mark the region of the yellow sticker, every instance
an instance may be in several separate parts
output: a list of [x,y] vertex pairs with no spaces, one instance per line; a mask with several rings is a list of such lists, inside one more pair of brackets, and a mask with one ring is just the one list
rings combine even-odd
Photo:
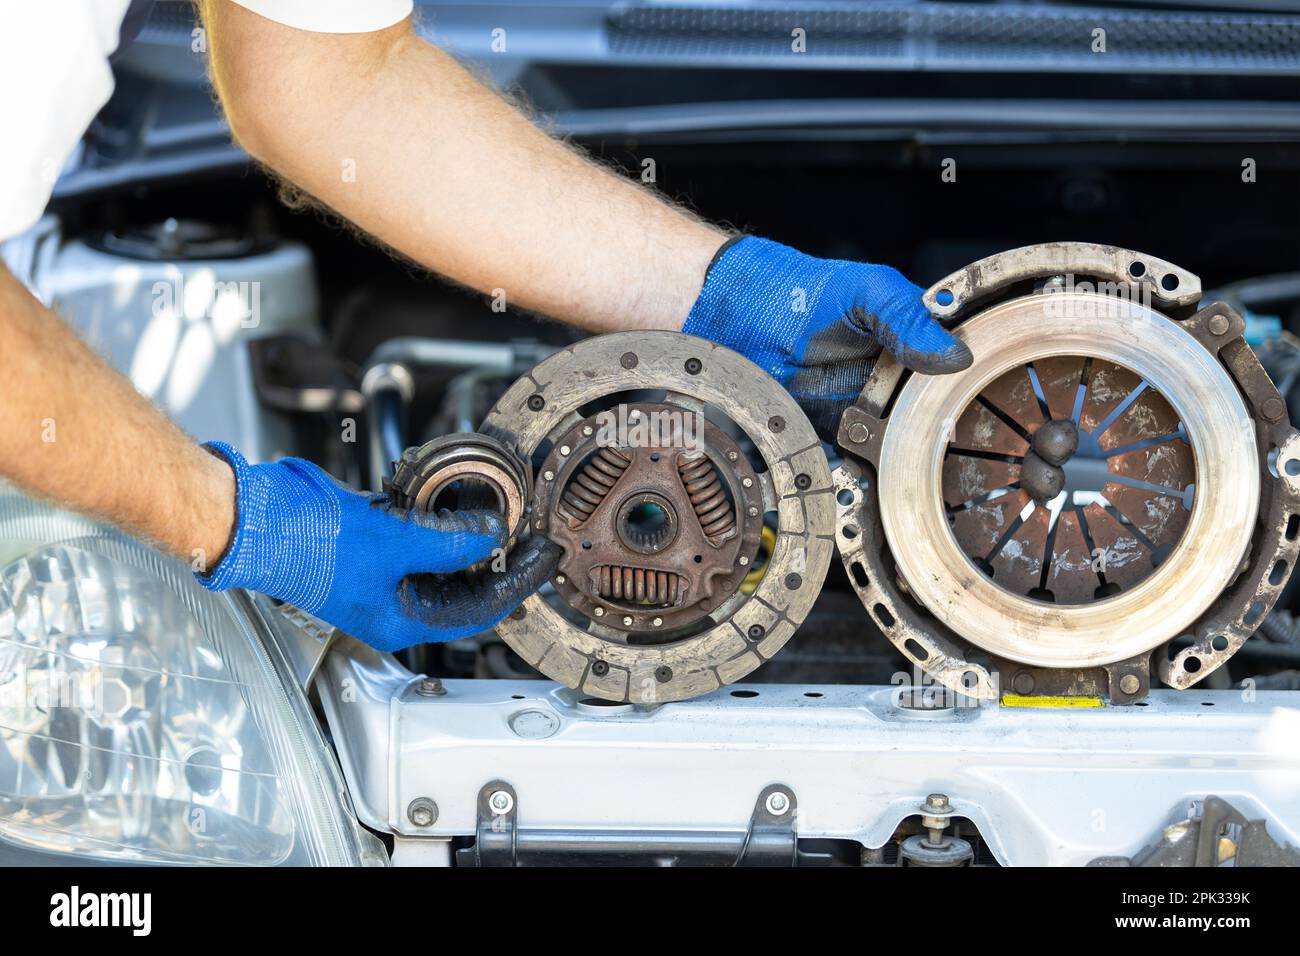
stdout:
[[1104,706],[1101,697],[1063,696],[1028,696],[1012,694],[1005,694],[1001,699],[1002,706],[1012,707],[1086,708],[1096,708]]

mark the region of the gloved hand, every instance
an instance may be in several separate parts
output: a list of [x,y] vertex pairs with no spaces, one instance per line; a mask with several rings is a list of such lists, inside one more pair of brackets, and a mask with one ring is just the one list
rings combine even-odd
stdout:
[[951,373],[971,366],[971,351],[939,325],[921,303],[922,290],[890,267],[840,260],[817,259],[772,241],[746,235],[723,246],[711,264],[701,292],[682,330],[738,351],[777,379],[799,402],[823,439],[833,442],[841,413],[856,399],[868,377],[883,346],[905,366],[921,373]]
[[505,542],[505,527],[499,515],[486,511],[423,513],[396,509],[386,495],[364,494],[351,490],[308,461],[291,458],[269,464],[251,465],[232,447],[215,441],[207,446],[230,463],[237,482],[237,514],[233,538],[217,566],[197,579],[211,591],[240,587],[257,590],[293,604],[380,650],[392,651],[420,643],[445,641],[485,631],[501,620],[551,575],[563,551],[541,537],[513,549],[504,570],[449,576],[489,557]]

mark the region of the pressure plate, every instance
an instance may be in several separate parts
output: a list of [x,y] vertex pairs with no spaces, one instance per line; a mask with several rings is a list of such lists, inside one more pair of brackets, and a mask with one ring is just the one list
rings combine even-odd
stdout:
[[834,546],[834,500],[829,469],[818,438],[800,408],[778,384],[746,359],[711,342],[678,333],[639,330],[588,339],[545,360],[506,391],[482,428],[535,468],[526,522],[531,533],[544,534],[565,550],[552,582],[559,602],[535,594],[496,630],[522,658],[548,676],[596,698],[615,702],[658,703],[690,697],[738,680],[775,654],[791,637],[817,598]]
[[1199,308],[1200,279],[1167,262],[1127,250],[1081,243],[1054,243],[1014,250],[975,263],[935,284],[925,295],[927,306],[972,349],[974,365],[958,375],[920,377],[884,357],[838,431],[846,462],[836,473],[839,548],[855,589],[881,630],[907,657],[942,684],[971,695],[1107,695],[1116,703],[1145,697],[1153,670],[1169,687],[1186,688],[1219,666],[1240,647],[1275,602],[1300,549],[1300,437],[1288,422],[1285,404],[1242,337],[1244,321],[1221,302]]

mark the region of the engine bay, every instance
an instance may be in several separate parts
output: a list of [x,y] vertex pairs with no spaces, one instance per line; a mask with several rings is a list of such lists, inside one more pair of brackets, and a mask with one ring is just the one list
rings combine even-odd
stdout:
[[[308,457],[341,479],[419,509],[494,507],[517,542],[543,534],[565,549],[554,578],[492,632],[382,655],[260,596],[247,599],[275,632],[336,756],[357,817],[393,862],[488,865],[594,862],[923,866],[1294,861],[1300,837],[1292,715],[1300,685],[1300,635],[1292,570],[1300,549],[1300,338],[1300,238],[1290,211],[1300,209],[1295,143],[1259,130],[1131,132],[830,127],[818,129],[575,133],[598,156],[712,219],[830,256],[894,264],[925,287],[929,309],[972,344],[978,363],[962,375],[923,380],[883,356],[828,445],[777,382],[728,350],[673,332],[629,332],[592,338],[453,287],[362,241],[239,158],[113,183],[72,179],[39,229],[4,248],[9,266],[190,433],[237,444],[251,458]],[[564,107],[611,76],[573,65],[525,74],[523,87]],[[1172,95],[1173,79],[1147,78],[1153,97]],[[1182,826],[1196,839],[1172,844],[1166,829]],[[952,76],[925,80],[951,93]]]

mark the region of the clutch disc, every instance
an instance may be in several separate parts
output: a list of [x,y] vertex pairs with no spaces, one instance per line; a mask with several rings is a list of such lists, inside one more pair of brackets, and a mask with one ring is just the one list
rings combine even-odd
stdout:
[[[507,443],[521,459],[538,462],[527,519],[531,533],[544,533],[565,550],[552,584],[564,604],[554,607],[539,594],[531,597],[496,630],[520,656],[549,677],[605,701],[647,703],[686,699],[740,679],[781,650],[817,598],[834,546],[834,501],[828,465],[816,434],[798,406],[774,380],[736,353],[696,337],[661,331],[638,331],[594,337],[547,358],[508,390],[484,422],[484,431]],[[771,547],[762,561],[765,527]]]
[[946,686],[982,697],[1001,694],[1106,694],[1119,703],[1145,696],[1152,667],[1170,686],[1188,687],[1231,656],[1272,606],[1295,560],[1300,486],[1300,445],[1278,394],[1242,338],[1242,319],[1221,303],[1196,311],[1200,280],[1168,263],[1125,250],[1066,242],[1026,248],[985,259],[937,283],[926,295],[933,311],[951,322],[976,357],[972,368],[953,376],[911,376],[886,358],[841,423],[839,439],[849,456],[837,475],[840,549],[859,595],[886,635],[913,661]]

